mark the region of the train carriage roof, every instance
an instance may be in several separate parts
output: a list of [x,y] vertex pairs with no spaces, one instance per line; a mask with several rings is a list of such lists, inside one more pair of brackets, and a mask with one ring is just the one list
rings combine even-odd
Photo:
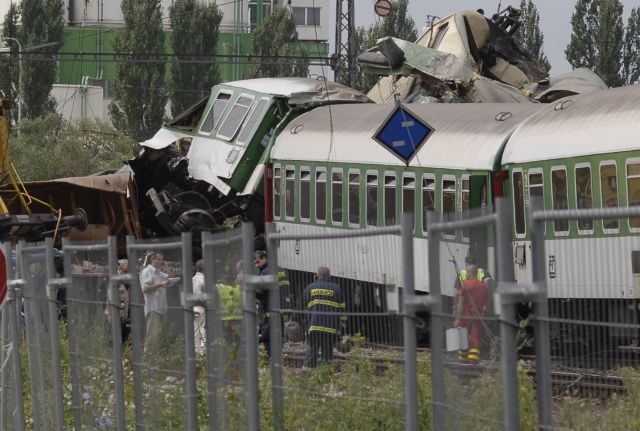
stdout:
[[222,84],[225,86],[234,87],[266,94],[288,98],[290,104],[301,104],[319,101],[346,102],[369,102],[371,101],[367,96],[356,90],[334,82],[310,78],[294,78],[260,78],[228,82]]
[[617,152],[640,149],[640,84],[579,95],[570,96],[548,105],[543,105],[544,109],[528,118],[513,134],[506,146],[503,157],[503,164],[513,164]]
[[[470,170],[491,170],[496,167],[505,142],[519,122],[542,107],[538,104],[403,104],[414,115],[434,129],[432,133],[409,161],[409,166],[435,167]],[[396,107],[394,104],[352,104],[316,108],[293,120],[278,138],[271,152],[272,160],[325,161],[406,166],[405,162],[373,138],[376,133]]]

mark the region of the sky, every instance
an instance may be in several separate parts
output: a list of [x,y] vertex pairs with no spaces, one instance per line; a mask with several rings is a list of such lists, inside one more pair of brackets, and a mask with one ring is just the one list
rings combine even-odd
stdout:
[[[570,20],[575,8],[576,0],[534,0],[540,16],[540,26],[544,36],[544,52],[552,65],[551,74],[555,75],[570,71],[571,67],[565,59],[564,51],[570,40],[571,30]],[[454,12],[470,9],[484,8],[485,15],[489,17],[497,12],[499,0],[409,0],[409,12],[415,22],[419,32],[424,26],[427,14],[444,17]],[[355,0],[355,16],[356,26],[368,27],[379,19],[372,8],[376,0]],[[640,7],[640,0],[620,0],[624,7],[624,22],[625,26],[631,10],[635,7]],[[515,7],[519,6],[521,0],[503,1],[501,8],[511,5]]]

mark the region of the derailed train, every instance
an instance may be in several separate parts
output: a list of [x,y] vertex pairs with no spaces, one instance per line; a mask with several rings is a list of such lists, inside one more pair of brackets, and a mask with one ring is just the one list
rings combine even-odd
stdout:
[[[157,217],[157,225],[171,234],[181,230],[222,229],[243,217],[262,225],[266,219],[289,233],[321,232],[396,224],[402,212],[414,212],[417,272],[416,289],[428,294],[426,211],[434,211],[445,217],[459,217],[476,208],[489,207],[496,197],[508,196],[514,210],[513,254],[517,282],[531,281],[530,244],[528,220],[529,196],[542,196],[547,209],[630,206],[640,205],[640,85],[570,96],[549,104],[497,103],[475,104],[372,104],[365,96],[339,85],[304,79],[265,79],[234,82],[214,87],[211,100],[201,105],[197,114],[184,115],[144,144],[144,154],[132,163],[139,188],[151,199],[141,199],[141,217]],[[640,288],[640,219],[561,221],[546,225],[549,290],[553,313],[579,319],[597,319],[619,323],[637,323]],[[326,262],[338,277],[366,282],[368,295],[383,296],[377,306],[388,310],[399,309],[399,289],[385,289],[390,284],[400,285],[399,269],[390,264],[366,269],[367,262],[344,259],[345,253],[358,253],[362,245],[351,242],[336,261]],[[279,264],[292,273],[311,274],[314,269],[313,242],[294,250],[285,245],[280,249]],[[470,238],[462,232],[445,238],[445,243],[454,244],[460,259],[467,253]],[[161,176],[164,188],[143,187],[153,169],[165,169],[172,168]],[[637,336],[636,331],[611,331],[607,336],[618,343]],[[453,273],[443,271],[444,294],[452,295]],[[588,346],[589,339],[575,341]]]

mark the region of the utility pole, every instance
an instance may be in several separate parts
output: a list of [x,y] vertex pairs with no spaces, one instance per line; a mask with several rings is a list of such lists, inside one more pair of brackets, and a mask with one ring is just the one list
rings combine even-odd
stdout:
[[241,66],[239,63],[239,58],[242,52],[242,35],[244,31],[243,24],[243,13],[244,1],[235,1],[234,6],[234,21],[233,44],[233,53],[235,57],[233,63],[233,80],[237,80],[241,79],[242,73]]
[[348,86],[353,86],[356,81],[357,66],[356,61],[355,31],[354,8],[355,0],[336,0],[337,7],[336,12],[335,52],[332,56],[332,67],[335,81]]

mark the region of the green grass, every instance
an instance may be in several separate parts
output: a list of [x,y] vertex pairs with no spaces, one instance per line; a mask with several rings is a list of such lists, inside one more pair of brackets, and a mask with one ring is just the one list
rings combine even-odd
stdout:
[[[374,361],[372,352],[357,344],[347,361],[339,361],[310,370],[291,367],[284,367],[284,425],[286,430],[404,430],[404,371],[397,351],[376,351]],[[178,338],[170,345],[163,346],[154,362],[145,359],[143,398],[145,424],[152,429],[184,429],[186,425],[186,402],[183,377],[184,363],[183,342]],[[83,429],[116,429],[113,368],[110,364],[111,350],[103,332],[98,324],[86,324],[79,331],[79,342],[83,352],[80,375],[82,402],[80,413]],[[491,361],[488,368],[477,377],[465,378],[449,371],[445,372],[446,399],[445,418],[446,429],[496,430],[502,426],[502,386],[499,366],[491,372]],[[627,368],[620,371],[628,391],[625,396],[614,396],[605,401],[568,398],[553,398],[555,425],[569,430],[640,430],[640,375],[637,370]],[[225,369],[226,381],[218,387],[219,417],[224,417],[228,429],[247,429],[246,389],[243,373],[231,367]],[[431,430],[432,418],[430,356],[422,351],[418,358],[418,390],[419,426],[421,431]],[[519,371],[520,430],[537,430],[537,410],[535,384],[523,369]],[[272,393],[270,369],[263,354],[260,364],[260,427],[270,430],[273,422]],[[130,347],[124,350],[124,377],[126,429],[135,429],[134,381]],[[65,325],[60,325],[64,391],[65,423],[68,429],[73,429],[68,341]],[[205,360],[198,359],[197,408],[200,429],[208,429],[207,377]],[[23,389],[27,429],[34,429],[26,343],[22,343]],[[53,414],[47,419],[53,424]]]

